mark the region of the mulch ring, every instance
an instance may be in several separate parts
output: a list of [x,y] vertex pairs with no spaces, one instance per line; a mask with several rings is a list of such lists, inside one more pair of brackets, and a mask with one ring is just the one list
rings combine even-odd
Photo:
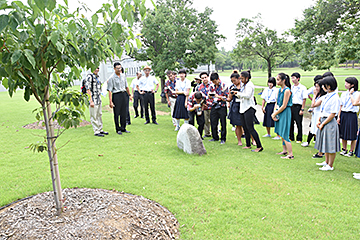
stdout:
[[76,189],[63,189],[64,203],[64,211],[61,216],[57,216],[56,213],[53,192],[42,193],[29,198],[24,199],[4,208],[0,210],[0,239],[179,239],[179,223],[172,213],[162,206],[155,202],[141,196],[137,196],[121,192],[98,189]]
[[[28,129],[46,129],[45,126],[44,121],[42,120],[40,121],[39,121],[23,126],[23,128]],[[92,124],[89,122],[84,120],[82,121],[81,121],[79,126],[76,127],[81,127],[86,126]],[[63,127],[59,125],[57,121],[53,121],[53,125],[55,129],[63,129]]]

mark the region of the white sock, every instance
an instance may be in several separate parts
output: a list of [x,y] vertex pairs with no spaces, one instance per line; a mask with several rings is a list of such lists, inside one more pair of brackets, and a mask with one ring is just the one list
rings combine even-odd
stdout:
[[179,127],[180,127],[180,119],[176,119],[176,126]]
[[189,120],[184,120],[185,125],[186,124],[189,124]]

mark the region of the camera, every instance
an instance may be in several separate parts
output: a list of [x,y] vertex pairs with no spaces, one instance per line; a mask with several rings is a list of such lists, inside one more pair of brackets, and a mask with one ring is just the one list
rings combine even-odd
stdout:
[[235,87],[230,89],[230,92],[233,96],[236,92],[240,91],[238,88]]

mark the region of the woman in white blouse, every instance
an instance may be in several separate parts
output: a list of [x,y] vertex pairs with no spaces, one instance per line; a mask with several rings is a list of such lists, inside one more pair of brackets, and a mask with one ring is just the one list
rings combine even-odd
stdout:
[[186,106],[187,108],[187,102],[189,94],[191,87],[191,82],[187,79],[186,78],[187,74],[185,69],[179,71],[180,80],[176,81],[175,89],[175,93],[178,95],[176,100],[172,117],[176,119],[176,126],[175,131],[178,131],[180,128],[180,119],[184,119],[184,123],[189,123],[189,116]]

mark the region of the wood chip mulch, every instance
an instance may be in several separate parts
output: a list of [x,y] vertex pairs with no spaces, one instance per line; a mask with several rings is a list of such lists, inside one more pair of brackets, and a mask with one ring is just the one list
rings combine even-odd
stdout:
[[[43,120],[39,121],[25,125],[24,124],[23,128],[28,129],[41,129],[46,130],[45,125]],[[82,121],[81,121],[79,126],[77,127],[81,127],[86,126],[92,124],[89,122],[84,120]],[[57,121],[55,120],[53,123],[54,128],[57,129],[63,129],[63,127],[59,125]]]
[[61,216],[57,216],[56,213],[53,192],[42,193],[26,199],[17,202],[0,210],[0,240],[11,239],[179,239],[179,223],[172,213],[162,206],[155,202],[143,197],[115,191],[111,191],[100,189],[76,189],[63,189],[64,203],[65,208]]

